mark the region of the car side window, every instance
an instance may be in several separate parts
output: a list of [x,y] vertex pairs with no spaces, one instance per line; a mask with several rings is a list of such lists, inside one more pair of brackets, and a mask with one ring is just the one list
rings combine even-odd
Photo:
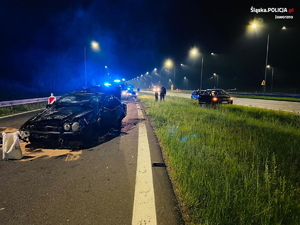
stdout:
[[210,91],[206,91],[205,90],[204,95],[210,95]]
[[108,97],[106,97],[104,101],[103,106],[106,108],[112,109],[117,107],[120,103],[120,101],[114,97],[112,96]]

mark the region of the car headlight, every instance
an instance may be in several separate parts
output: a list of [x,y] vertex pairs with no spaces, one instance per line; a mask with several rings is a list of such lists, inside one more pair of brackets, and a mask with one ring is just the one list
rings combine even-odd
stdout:
[[71,128],[71,127],[70,123],[64,123],[64,125],[63,126],[65,131],[69,131]]
[[219,100],[218,99],[217,97],[213,97],[212,100],[213,101],[215,102]]
[[228,99],[232,101],[233,99],[233,97],[231,97]]
[[72,129],[73,131],[77,131],[79,128],[79,123],[78,122],[74,122],[72,125]]

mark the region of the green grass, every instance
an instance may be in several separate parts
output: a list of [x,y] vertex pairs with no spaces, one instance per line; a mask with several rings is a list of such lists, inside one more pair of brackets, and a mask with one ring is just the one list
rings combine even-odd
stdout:
[[18,113],[32,110],[45,108],[47,104],[47,102],[38,102],[40,103],[35,103],[20,105],[12,106],[8,107],[4,107],[0,108],[0,117],[3,116],[14,114]]
[[181,203],[187,211],[190,224],[235,224],[260,224],[290,224],[300,224],[300,128],[300,117],[296,114],[232,105],[226,105],[213,108],[201,107],[193,100],[173,97],[168,97],[166,102],[154,102],[152,96],[140,96],[141,101],[146,104],[146,111],[151,119],[164,154],[171,178]]

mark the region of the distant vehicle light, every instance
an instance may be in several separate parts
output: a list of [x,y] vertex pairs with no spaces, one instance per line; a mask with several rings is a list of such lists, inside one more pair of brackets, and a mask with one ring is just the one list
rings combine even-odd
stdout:
[[106,82],[103,84],[108,87],[112,86],[111,85],[110,83]]
[[115,79],[114,82],[116,83],[120,83],[122,81],[119,79]]

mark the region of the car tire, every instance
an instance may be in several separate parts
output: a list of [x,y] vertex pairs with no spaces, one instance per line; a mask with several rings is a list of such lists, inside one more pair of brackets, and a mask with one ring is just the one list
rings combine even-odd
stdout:
[[96,145],[98,141],[98,134],[99,130],[96,125],[94,125],[90,127],[85,133],[83,139],[83,143],[84,145],[89,147],[92,146]]

